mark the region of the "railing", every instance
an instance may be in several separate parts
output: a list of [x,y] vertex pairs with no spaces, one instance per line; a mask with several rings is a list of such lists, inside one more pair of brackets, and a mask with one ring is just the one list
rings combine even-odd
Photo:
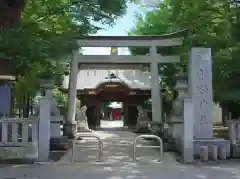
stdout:
[[[155,135],[142,135],[138,136],[134,141],[133,146],[133,160],[136,161],[136,149],[139,148],[159,148],[160,150],[160,160],[162,159],[163,155],[163,143],[160,137],[159,137]],[[153,139],[157,139],[159,141],[160,145],[158,146],[152,146],[144,145],[146,146],[142,145],[137,145],[138,140],[142,138]]]
[[[98,158],[98,162],[100,162],[102,161],[103,147],[103,143],[102,139],[98,136],[92,133],[79,133],[75,138],[73,141],[72,152],[72,162],[75,162],[76,150],[76,146],[81,146],[81,148],[88,148],[95,149],[99,149]],[[120,143],[116,144],[112,144],[109,146],[120,146],[118,147],[125,146],[133,146],[133,161],[136,161],[136,149],[139,148],[159,148],[160,150],[160,160],[162,159],[163,155],[163,143],[160,137],[159,137],[155,135],[140,135],[134,140],[132,144],[126,144]],[[77,145],[78,141],[78,138],[96,138],[98,141],[98,146],[88,145]],[[142,138],[155,139],[161,144],[159,146],[137,145],[138,140]],[[129,137],[124,140],[129,141]],[[120,139],[123,140],[123,138]]]
[[0,119],[0,127],[1,131],[0,142],[0,146],[4,146],[8,145],[15,146],[26,146],[34,142],[38,141],[38,121],[37,119],[19,118],[3,118],[5,119]]
[[103,150],[103,144],[102,139],[98,136],[92,133],[78,133],[74,140],[73,139],[72,154],[72,162],[75,162],[76,148],[78,140],[78,138],[96,138],[98,141],[98,146],[79,145],[77,145],[82,147],[80,148],[92,148],[99,149],[98,160],[98,162],[101,162]]
[[38,119],[18,118],[4,118],[0,119],[0,158],[6,158],[4,159],[10,158],[32,158],[37,159],[38,155],[38,149],[37,151],[38,143]]

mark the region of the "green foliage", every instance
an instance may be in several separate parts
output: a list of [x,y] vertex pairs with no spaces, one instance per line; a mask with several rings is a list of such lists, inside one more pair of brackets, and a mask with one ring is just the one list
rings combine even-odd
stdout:
[[59,90],[57,89],[59,88],[55,88],[54,90],[53,88],[53,96],[59,108],[62,108],[67,107],[67,94],[64,93]]
[[[129,35],[161,35],[165,34],[170,33],[175,30],[173,28],[173,23],[171,19],[172,15],[172,11],[168,4],[164,2],[158,4],[158,8],[153,9],[152,11],[148,11],[144,16],[142,15],[138,15],[137,17],[137,21],[135,27],[130,30]],[[166,104],[171,103],[173,91],[173,78],[176,73],[178,69],[179,65],[175,64],[162,64],[160,65],[159,66],[159,71],[162,81],[161,79],[161,84],[164,106],[163,104],[164,111],[169,112],[169,106]],[[159,47],[158,52],[164,55],[174,54],[179,52],[180,49],[176,48],[160,48]],[[130,50],[132,54],[144,54],[149,53],[149,49],[143,48],[131,48]]]
[[36,62],[47,68],[54,68],[57,62],[55,61],[66,61],[66,57],[70,55],[74,47],[75,40],[73,39],[80,36],[95,33],[99,28],[95,22],[101,23],[112,24],[114,20],[125,12],[126,7],[125,0],[115,0],[113,4],[105,0],[98,1],[92,0],[88,1],[82,0],[59,0],[61,1],[53,0],[49,1],[43,0],[39,0],[35,1],[31,0],[27,2],[24,12],[22,14],[21,23],[16,26],[4,28],[1,29],[0,46],[1,51],[0,56],[1,59],[10,60],[17,69],[17,74],[21,73],[23,74],[31,67],[32,63]]
[[215,101],[222,103],[227,103],[224,101],[232,101],[232,103],[240,103],[240,85],[238,85],[239,73],[240,68],[239,67],[240,63],[238,57],[239,59],[240,51],[239,45],[240,35],[236,32],[239,28],[240,22],[239,16],[240,12],[239,6],[239,2],[235,1],[229,1],[225,0],[215,1],[211,1],[203,0],[205,1],[182,0],[177,3],[174,10],[179,26],[188,26],[192,33],[190,34],[189,39],[191,39],[191,46],[198,45],[212,48],[213,60],[213,69],[214,97]]
[[[130,34],[137,35],[157,35],[176,31],[179,29],[188,29],[189,33],[186,39],[185,39],[183,47],[178,51],[182,57],[182,66],[187,66],[188,57],[187,55],[189,48],[199,46],[212,48],[213,60],[213,68],[214,98],[216,102],[224,103],[226,101],[231,101],[234,103],[240,103],[240,86],[238,82],[240,75],[240,63],[239,59],[240,51],[239,40],[240,42],[240,36],[238,32],[240,25],[240,13],[239,4],[236,0],[231,3],[226,0],[212,1],[214,0],[180,0],[174,1],[164,0],[155,6],[153,11],[147,12],[144,17],[139,17],[135,27],[131,30]],[[169,69],[174,75],[176,66],[170,67],[164,71],[159,70],[163,76],[169,77]],[[132,49],[132,53],[138,54],[144,51],[140,49]],[[172,80],[168,80],[167,84],[169,87],[169,82]]]
[[[154,6],[153,10],[148,12],[143,16],[139,16],[135,26],[130,33],[132,35],[158,35],[176,31],[180,29],[188,29],[188,35],[184,41],[184,45],[180,49],[176,50],[181,56],[181,66],[187,67],[188,61],[188,52],[191,47],[201,46],[202,47],[209,47],[212,49],[213,63],[213,79],[214,101],[228,108],[234,116],[240,116],[238,110],[240,102],[240,86],[239,82],[240,76],[240,63],[239,59],[240,53],[240,37],[239,33],[240,21],[240,3],[237,1],[220,0],[216,1],[212,0],[178,0],[174,1],[170,0],[163,0]],[[176,73],[178,68],[176,65],[165,67],[166,68],[160,67],[160,74],[166,78],[162,81],[171,89],[172,83],[172,75]],[[142,54],[147,53],[146,49],[131,49],[131,52],[135,54]],[[160,52],[164,54],[166,49],[164,49]]]
[[[28,94],[24,97],[35,97],[35,95],[39,93],[39,75],[43,72],[52,72],[54,76],[61,75],[66,71],[68,71],[70,58],[69,57],[74,49],[76,48],[75,41],[78,37],[95,33],[100,29],[99,24],[107,24],[112,25],[117,18],[125,13],[126,7],[126,1],[124,0],[70,0],[27,0],[24,10],[21,15],[21,20],[18,24],[17,15],[15,18],[16,23],[10,26],[3,26],[4,24],[12,24],[5,22],[0,25],[4,27],[0,28],[0,60],[7,60],[11,62],[16,72],[17,80],[14,85],[14,93],[16,105],[21,106],[25,101],[20,103],[18,99],[23,98],[23,94]],[[3,15],[11,14],[15,15],[19,8],[11,8],[3,7],[4,10]],[[63,99],[59,97],[58,100],[61,104]],[[16,6],[24,6],[23,0],[21,5],[17,4]],[[9,20],[7,17],[5,21]]]

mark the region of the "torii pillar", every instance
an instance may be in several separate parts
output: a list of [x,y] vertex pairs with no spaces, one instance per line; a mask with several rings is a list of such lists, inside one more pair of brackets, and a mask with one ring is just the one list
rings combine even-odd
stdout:
[[79,71],[77,58],[79,53],[76,49],[74,52],[72,56],[71,63],[70,75],[69,80],[68,99],[68,106],[67,119],[64,128],[64,135],[70,137],[75,137],[77,131],[76,120],[75,121],[76,111],[77,93],[77,80]]

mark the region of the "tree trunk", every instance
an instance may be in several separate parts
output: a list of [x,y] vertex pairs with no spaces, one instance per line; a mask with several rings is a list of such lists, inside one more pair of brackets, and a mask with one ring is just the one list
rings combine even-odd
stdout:
[[8,27],[19,23],[21,18],[21,13],[22,13],[24,9],[26,4],[25,0],[1,0],[0,3],[0,26],[4,27]]
[[224,105],[221,107],[222,111],[222,125],[226,126],[228,120],[230,120],[229,117],[229,111],[227,107],[227,106]]
[[14,111],[15,106],[14,103],[15,100],[14,99],[12,87],[11,88],[11,96],[10,109],[10,116],[14,116],[13,115],[15,116]]
[[[21,15],[26,5],[26,0],[0,0],[0,28],[5,27],[3,28],[7,28],[15,25],[20,23]],[[9,114],[12,114],[13,110],[14,103],[13,105],[14,98],[12,96],[11,109],[11,113]],[[19,109],[19,117],[22,117],[22,108],[20,104]]]
[[29,112],[30,106],[29,101],[30,103],[28,95],[26,92],[24,95],[24,101],[23,99],[24,103],[23,107],[24,105],[23,110],[23,116],[24,118],[28,118],[29,114]]
[[34,112],[33,110],[34,106],[33,108],[34,103],[33,105],[33,99],[34,98],[30,97],[30,114],[32,117]]
[[23,116],[23,108],[24,102],[23,98],[24,98],[22,93],[21,92],[19,103],[19,117],[22,118]]

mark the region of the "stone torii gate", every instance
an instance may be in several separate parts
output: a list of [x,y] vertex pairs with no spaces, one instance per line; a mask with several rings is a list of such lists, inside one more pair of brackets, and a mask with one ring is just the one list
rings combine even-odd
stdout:
[[68,111],[66,124],[65,129],[65,133],[70,136],[74,136],[76,132],[76,124],[75,119],[77,87],[77,77],[80,69],[88,68],[141,68],[141,64],[150,64],[151,80],[152,111],[152,115],[153,127],[155,127],[159,130],[161,129],[162,121],[162,110],[160,88],[159,81],[159,69],[158,67],[159,63],[176,63],[180,62],[180,56],[163,56],[157,53],[157,47],[163,47],[180,46],[183,42],[183,38],[178,36],[180,36],[186,31],[179,31],[179,32],[158,36],[84,36],[77,40],[77,44],[79,48],[84,47],[149,47],[149,54],[145,55],[130,56],[126,55],[86,55],[80,54],[78,50],[74,51],[72,56],[70,76],[69,82],[68,103]]
[[[187,82],[184,77],[180,75],[176,83],[176,89],[179,93],[175,103],[176,111],[172,114],[172,119],[168,121],[170,125],[168,132],[175,142],[175,145],[183,155],[186,162],[191,162],[194,155],[209,154],[216,159],[218,155],[223,159],[230,155],[230,146],[229,141],[219,138],[215,138],[213,134],[212,111],[212,61],[210,48],[191,48],[189,58]],[[143,64],[150,64],[151,84],[152,110],[153,129],[157,132],[163,129],[161,96],[160,91],[158,68],[159,63],[175,63],[180,62],[180,56],[164,56],[157,53],[157,47],[163,47],[180,46],[183,42],[183,38],[178,36],[183,36],[184,31],[158,36],[91,36],[83,37],[77,41],[79,47],[149,47],[149,54],[140,56],[102,55],[84,55],[80,54],[78,49],[74,52],[72,58],[69,84],[68,103],[68,113],[65,130],[67,136],[74,136],[76,132],[76,124],[75,119],[77,87],[77,78],[79,70],[86,68],[121,68],[141,68]]]

